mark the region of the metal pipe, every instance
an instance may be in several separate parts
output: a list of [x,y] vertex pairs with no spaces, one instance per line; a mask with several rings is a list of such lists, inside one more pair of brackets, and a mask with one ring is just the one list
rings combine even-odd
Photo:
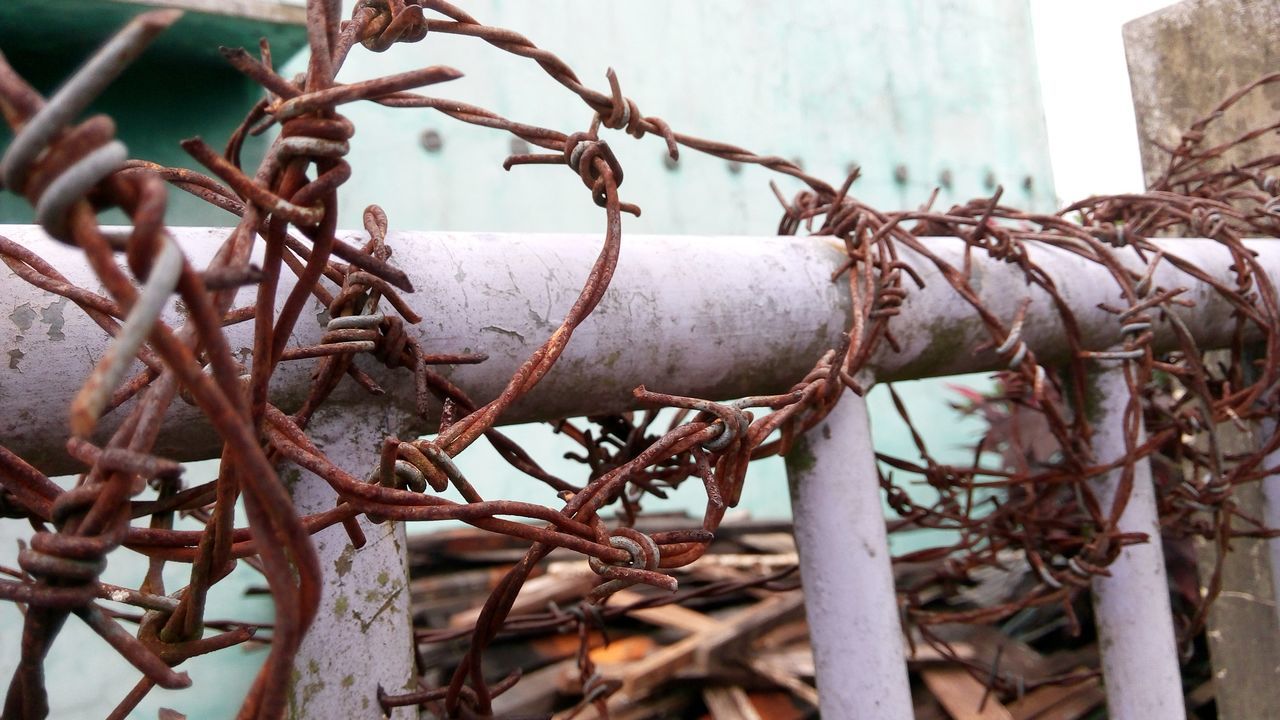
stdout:
[[865,399],[847,391],[825,420],[807,432],[786,457],[807,617],[813,648],[822,717],[898,719],[914,717],[884,516]]
[[[846,257],[828,238],[626,236],[614,281],[596,311],[577,331],[555,369],[501,420],[508,423],[615,412],[634,408],[633,388],[641,384],[670,393],[719,399],[783,391],[802,376],[847,326],[847,291],[829,278]],[[427,319],[409,329],[430,352],[487,352],[488,362],[444,369],[449,378],[482,403],[494,397],[528,355],[550,335],[575,297],[601,244],[595,236],[409,232],[390,235],[393,260],[423,293],[408,300]],[[76,470],[62,449],[68,421],[61,414],[108,343],[104,332],[62,298],[35,289],[3,267],[0,276],[0,390],[0,436],[8,447],[49,473]],[[977,317],[930,262],[904,249],[902,256],[926,282],[924,290],[911,289],[892,327],[903,352],[883,348],[870,365],[882,381],[996,369],[1005,364],[994,351],[968,352],[991,337]],[[1116,285],[1106,270],[1065,250],[1028,242],[1027,251],[1074,310],[1086,349],[1104,349],[1121,342],[1117,317],[1095,309],[1099,303],[1119,304]],[[1044,363],[1060,361],[1069,354],[1056,309],[1047,294],[1027,283],[1020,268],[1004,262],[975,262],[972,283],[983,304],[998,316],[1011,321],[1025,297],[1030,301],[1021,337]],[[1154,283],[1168,288],[1186,286],[1197,307],[1174,309],[1204,348],[1227,344],[1235,327],[1231,306],[1213,290],[1165,262],[1155,271]],[[221,448],[218,440],[196,409],[177,404],[160,439],[155,452],[180,460],[215,457]],[[0,234],[31,247],[77,284],[98,288],[79,251],[51,240],[32,226],[0,226]],[[1177,254],[1215,277],[1229,277],[1234,259],[1224,247],[1213,241],[1173,239]],[[287,411],[294,409],[310,384],[311,362],[284,362],[273,377],[272,400]],[[176,228],[175,238],[197,267],[202,267],[225,237],[226,229]],[[410,373],[383,370],[371,357],[357,359],[389,391],[381,402],[411,404],[414,395]],[[930,249],[955,267],[963,266],[965,243],[958,238],[927,238]],[[295,331],[298,344],[319,343],[324,315],[317,302]],[[1262,266],[1280,279],[1280,242],[1252,242]],[[345,381],[330,400],[336,405],[358,406],[369,401],[365,391]],[[228,328],[229,342],[247,359],[252,347],[250,322]],[[1172,337],[1164,320],[1154,322],[1156,348],[1170,348]],[[1145,267],[1132,253],[1119,254],[1136,271]],[[102,420],[108,432],[123,414],[117,410]],[[167,321],[181,323],[181,308],[168,308]],[[243,290],[238,305],[251,305],[253,288]],[[293,286],[288,277],[280,284],[281,302]]]
[[[1120,532],[1146,534],[1148,542],[1125,547],[1109,568],[1111,577],[1097,576],[1093,579],[1093,597],[1109,714],[1114,720],[1185,719],[1182,685],[1150,463],[1145,457],[1134,462],[1131,493],[1117,525]],[[1093,449],[1097,463],[1110,463],[1128,455],[1132,448],[1126,447],[1126,413],[1131,398],[1122,366],[1101,369],[1092,375],[1089,403],[1095,415],[1089,418],[1094,427]],[[1118,467],[1095,481],[1093,488],[1104,511],[1111,506],[1124,470]],[[1136,447],[1147,439],[1138,412],[1139,431],[1133,441]]]
[[[339,718],[384,717],[377,695],[379,686],[393,694],[418,689],[408,584],[407,551],[404,523],[389,521],[376,525],[363,516],[357,520],[367,542],[360,548],[354,547],[342,524],[328,527],[311,536],[323,573],[323,586],[318,613],[296,656],[289,698],[291,717],[326,717]],[[383,438],[405,428],[404,416],[372,403],[361,408],[321,408],[308,426],[309,433],[331,461],[361,478],[370,474]],[[284,467],[280,479],[288,484],[298,513],[316,513],[334,508],[337,495],[325,480],[293,465]],[[399,707],[389,717],[393,720],[412,720],[418,717],[416,707]]]

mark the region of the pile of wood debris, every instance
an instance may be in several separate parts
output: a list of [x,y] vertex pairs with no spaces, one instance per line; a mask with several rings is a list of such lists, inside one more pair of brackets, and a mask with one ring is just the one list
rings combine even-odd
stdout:
[[[715,720],[781,720],[817,717],[814,665],[797,573],[791,571],[798,559],[788,522],[726,521],[707,555],[679,572],[681,604],[645,606],[660,596],[641,585],[618,593],[605,604],[606,623],[589,625],[590,658],[598,675],[592,686],[608,688],[607,714],[615,720],[654,718],[711,718]],[[998,627],[970,625],[934,626],[935,636],[906,638],[916,716],[921,720],[1011,720],[1092,718],[1105,716],[1096,644],[1086,633],[1073,637],[1060,607],[1027,610]],[[508,627],[484,653],[485,676],[495,681],[517,670],[524,674],[516,686],[494,700],[496,717],[600,718],[600,703],[584,703],[576,620],[554,626],[521,620],[572,613],[584,595],[598,580],[583,561],[554,552],[524,587],[512,611]],[[463,530],[410,537],[411,603],[420,637],[433,640],[420,645],[419,665],[427,686],[442,686],[462,656],[484,600],[504,574],[525,552],[517,540],[479,531]],[[1013,571],[1006,576],[981,579],[936,602],[951,609],[985,602],[1010,590],[1022,577]],[[682,516],[646,516],[640,529],[647,532],[688,528],[694,521]],[[909,587],[911,569],[899,569],[899,587]],[[773,577],[767,588],[754,581]],[[623,616],[618,609],[635,605]]]

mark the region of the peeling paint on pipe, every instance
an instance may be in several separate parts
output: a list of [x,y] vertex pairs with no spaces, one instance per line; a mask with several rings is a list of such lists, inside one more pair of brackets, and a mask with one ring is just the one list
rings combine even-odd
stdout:
[[[289,694],[290,718],[383,718],[376,691],[380,686],[392,694],[418,689],[410,606],[404,522],[372,523],[363,515],[357,520],[367,539],[363,547],[355,549],[342,525],[334,525],[311,535],[324,576],[318,613],[296,656]],[[370,474],[382,438],[404,428],[405,422],[400,412],[369,404],[359,409],[322,407],[308,427],[319,448],[337,465],[361,478]],[[322,478],[295,466],[287,466],[281,473],[299,513],[317,513],[333,508],[338,495]],[[414,720],[419,716],[414,707],[394,708],[390,720]]]
[[[641,384],[675,394],[721,399],[784,390],[800,378],[845,329],[848,303],[845,288],[829,279],[844,257],[841,250],[822,238],[626,236],[616,276],[596,312],[578,329],[560,362],[534,391],[502,418],[508,423],[620,411],[634,407],[633,388]],[[410,329],[429,352],[485,352],[491,358],[483,364],[446,369],[447,376],[482,403],[496,396],[512,373],[552,331],[574,299],[599,248],[600,238],[589,235],[513,235],[405,232],[388,237],[394,263],[408,272],[419,293],[408,300],[426,319]],[[61,414],[109,340],[98,327],[61,299],[30,286],[0,269],[0,355],[9,361],[0,365],[0,435],[11,449],[52,474],[76,470],[61,448],[68,420]],[[990,339],[975,315],[931,265],[904,249],[903,258],[916,267],[928,286],[910,293],[892,327],[904,350],[898,355],[885,348],[870,364],[882,381],[995,369],[1002,364],[993,352],[974,353],[969,349]],[[1116,317],[1096,310],[1097,303],[1119,303],[1114,281],[1102,268],[1062,250],[1032,245],[1028,253],[1054,281],[1076,314],[1086,348],[1104,349],[1121,341]],[[1022,336],[1044,363],[1063,359],[1067,351],[1056,310],[1045,293],[1027,285],[1020,270],[1003,262],[976,262],[972,282],[985,305],[1009,321],[1024,297],[1032,298]],[[1234,327],[1230,307],[1211,290],[1165,263],[1154,280],[1165,287],[1188,286],[1197,308],[1176,310],[1205,348],[1226,343]],[[178,404],[165,428],[182,428],[180,436],[161,436],[155,452],[179,460],[213,457],[219,450],[217,439],[193,409]],[[78,251],[48,239],[37,227],[0,225],[0,234],[33,248],[76,283],[96,287]],[[296,406],[309,384],[310,362],[285,362],[273,378],[272,399],[286,411]],[[1178,254],[1219,278],[1229,276],[1230,254],[1213,241],[1173,239]],[[225,235],[226,229],[178,228],[176,238],[198,267],[205,264]],[[408,408],[413,396],[410,373],[385,371],[370,357],[357,361],[389,390],[386,400]],[[322,330],[319,304],[297,326],[295,343],[318,343]],[[963,262],[963,242],[954,238],[927,239],[934,252],[957,266]],[[1264,266],[1280,278],[1280,243],[1252,242]],[[369,401],[363,390],[345,381],[330,402],[355,407]],[[229,329],[230,347],[249,357],[251,322]],[[41,314],[56,308],[61,324],[56,334]],[[1157,348],[1171,340],[1162,321],[1155,324]],[[110,432],[121,413],[106,417],[101,432]],[[170,306],[165,318],[180,323],[179,310]],[[237,304],[249,304],[253,289],[244,289]],[[282,278],[281,301],[293,285]]]

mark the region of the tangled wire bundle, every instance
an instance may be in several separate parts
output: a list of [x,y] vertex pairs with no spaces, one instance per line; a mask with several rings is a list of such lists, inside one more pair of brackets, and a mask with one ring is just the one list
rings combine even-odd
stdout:
[[[537,562],[557,547],[583,553],[602,580],[585,601],[599,604],[616,590],[638,583],[676,591],[672,570],[697,560],[740,495],[751,460],[784,453],[851,388],[877,347],[895,347],[894,317],[918,278],[898,256],[904,247],[930,260],[981,319],[1009,368],[999,375],[1007,412],[1039,417],[1056,445],[1046,462],[961,467],[934,462],[881,458],[883,466],[922,475],[937,492],[936,502],[918,505],[888,471],[881,479],[901,526],[956,529],[956,542],[897,559],[905,563],[944,560],[905,589],[907,622],[923,630],[940,622],[992,622],[1031,606],[1058,603],[1066,608],[1134,537],[1116,531],[1127,488],[1105,507],[1088,482],[1122,466],[1128,488],[1136,461],[1157,454],[1171,460],[1157,487],[1165,533],[1214,537],[1224,550],[1233,535],[1271,533],[1235,506],[1232,489],[1267,475],[1262,458],[1280,445],[1273,427],[1253,452],[1226,457],[1215,440],[1215,424],[1248,422],[1274,415],[1280,367],[1280,296],[1240,240],[1245,237],[1280,237],[1277,156],[1223,168],[1222,153],[1280,127],[1265,126],[1220,146],[1204,147],[1205,128],[1247,93],[1280,80],[1273,74],[1238,92],[1184,134],[1161,178],[1145,193],[1090,198],[1047,216],[1000,205],[1000,193],[943,211],[880,212],[850,195],[856,172],[835,188],[784,159],[680,134],[624,96],[611,70],[607,94],[588,88],[562,60],[511,30],[487,26],[442,0],[361,0],[344,22],[337,0],[308,2],[309,65],[298,79],[277,75],[265,43],[260,56],[226,49],[226,60],[266,90],[220,153],[197,139],[183,145],[212,175],[131,160],[105,115],[77,121],[92,99],[179,14],[160,10],[136,17],[47,102],[0,58],[0,109],[16,134],[0,163],[3,187],[28,198],[49,235],[81,250],[106,294],[73,283],[24,246],[0,237],[0,257],[23,281],[70,299],[114,339],[71,405],[67,452],[88,468],[68,491],[0,446],[0,508],[35,529],[0,597],[26,607],[21,659],[5,700],[5,717],[43,717],[49,713],[42,662],[68,616],[75,613],[145,675],[111,715],[122,718],[155,686],[179,689],[191,681],[173,668],[193,656],[245,642],[254,632],[245,624],[205,637],[205,598],[239,560],[252,561],[267,579],[275,606],[268,658],[246,697],[239,717],[280,718],[293,659],[319,603],[321,571],[308,535],[340,523],[360,545],[357,517],[414,521],[453,519],[530,541],[528,553],[493,591],[470,635],[470,649],[446,687],[383,697],[384,708],[422,704],[450,717],[489,715],[493,697],[513,685],[515,676],[491,684],[480,672],[484,649],[504,628],[578,630],[585,646],[590,612],[552,612],[507,618],[517,594]],[[659,135],[674,159],[681,146],[792,176],[808,187],[785,205],[779,232],[838,237],[849,259],[832,280],[846,282],[854,310],[846,336],[785,394],[720,402],[636,389],[636,399],[654,410],[595,419],[595,432],[566,421],[557,427],[583,446],[590,481],[577,485],[552,476],[496,428],[506,410],[543,379],[604,293],[619,259],[622,214],[640,211],[618,198],[624,170],[601,136],[602,129]],[[359,99],[394,107],[430,107],[461,121],[506,131],[547,152],[510,156],[504,165],[566,164],[606,215],[603,247],[572,309],[493,400],[477,404],[432,366],[485,360],[481,355],[431,353],[403,330],[419,319],[404,295],[413,289],[386,249],[387,217],[375,206],[362,215],[369,242],[357,249],[338,240],[337,187],[352,175],[344,159],[354,127],[337,109]],[[1057,306],[1073,355],[1066,364],[1043,367],[1020,337],[1022,318],[1001,319],[982,306],[968,273],[933,254],[923,236],[957,235],[976,253],[1012,263],[1054,298],[1057,290],[1024,250],[1032,242],[1060,248],[1107,268],[1126,304],[1111,308],[1126,338],[1123,348],[1097,352],[1081,345],[1069,308]],[[588,130],[566,133],[509,120],[482,108],[414,92],[461,75],[441,65],[349,84],[334,79],[356,44],[376,52],[434,33],[465,35],[534,61],[596,114]],[[415,375],[418,412],[444,405],[436,439],[389,438],[369,454],[372,482],[353,476],[329,461],[306,431],[314,412],[346,377],[376,393],[378,385],[352,362],[361,352]],[[1151,280],[1158,264],[1168,263],[1214,287],[1236,310],[1236,341],[1223,368],[1207,368],[1188,331],[1172,353],[1152,349],[1151,321],[1185,299]],[[199,407],[225,444],[216,481],[184,488],[179,463],[150,453],[169,406],[180,397]],[[1095,463],[1082,392],[1091,362],[1122,364],[1130,395],[1129,452],[1118,464]],[[213,262],[194,268],[164,230],[166,182],[240,217]],[[1035,584],[1013,601],[974,612],[926,612],[918,599],[930,587],[952,588],[983,567],[1000,567],[1012,553],[1033,571]],[[483,498],[451,460],[483,436],[518,470],[560,492],[561,507]],[[707,507],[700,529],[647,535],[632,529],[644,497],[692,478],[706,486]],[[1174,232],[1212,238],[1233,252],[1234,277],[1212,278],[1149,239]],[[276,471],[285,460],[323,477],[335,490],[340,504],[324,512],[299,517]],[[316,366],[310,394],[291,415],[267,401],[271,378],[280,363],[312,358]],[[150,570],[137,590],[100,582],[106,555],[123,547],[151,558]],[[289,347],[290,333],[312,296],[325,304],[332,319],[320,346]],[[242,142],[275,126],[280,129],[257,171],[249,175],[239,162]],[[253,322],[252,363],[241,365],[228,347],[224,326]],[[95,214],[120,207],[133,222],[127,235],[103,231]],[[178,590],[166,590],[160,571],[170,561],[190,564],[190,582]],[[604,703],[610,688],[593,686],[590,659],[579,655],[586,702]],[[170,328],[158,316],[175,293],[189,311],[186,325]],[[104,444],[92,441],[100,418],[114,410],[128,415]],[[298,280],[278,312],[274,303],[285,266]],[[172,530],[175,512],[204,520],[200,533]],[[256,304],[232,308],[237,288],[256,285]],[[141,617],[117,613],[96,603],[106,598],[142,609]],[[1135,252],[1150,272],[1134,274],[1116,259]],[[655,428],[658,407],[677,409],[669,428]],[[997,503],[970,502],[979,487],[997,490]],[[426,491],[456,488],[466,501],[458,504]],[[249,527],[234,527],[234,507],[242,497]],[[600,511],[618,505],[620,526],[606,526]],[[1188,637],[1199,627],[1203,605],[1182,626]],[[260,267],[249,262],[257,242],[266,247]],[[444,630],[419,636],[420,643],[450,638]],[[763,587],[784,579],[786,572],[758,578]],[[139,286],[115,263],[121,252]],[[1139,411],[1149,432],[1145,442],[1137,434]],[[158,499],[136,500],[150,482]],[[645,605],[683,600],[675,593]]]

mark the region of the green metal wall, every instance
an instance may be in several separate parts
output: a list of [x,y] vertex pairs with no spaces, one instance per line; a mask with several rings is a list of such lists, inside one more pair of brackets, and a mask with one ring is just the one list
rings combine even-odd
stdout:
[[[117,122],[117,136],[129,147],[132,156],[171,166],[196,167],[177,142],[198,134],[219,148],[261,95],[257,86],[225,63],[217,49],[220,45],[257,47],[258,38],[267,37],[283,61],[305,44],[305,29],[302,25],[243,18],[253,5],[275,6],[272,2],[227,3],[219,12],[188,12],[153,44],[94,104],[90,111],[108,113]],[[29,82],[48,97],[96,47],[133,16],[158,4],[131,0],[0,0],[0,53]],[[171,192],[168,216],[173,223],[189,225],[229,224],[228,215],[180,191]],[[25,199],[0,191],[0,223],[29,223],[34,215]],[[245,164],[256,165],[265,146],[260,139],[250,139],[244,151]],[[6,147],[11,136],[6,124],[0,121],[0,148]]]

